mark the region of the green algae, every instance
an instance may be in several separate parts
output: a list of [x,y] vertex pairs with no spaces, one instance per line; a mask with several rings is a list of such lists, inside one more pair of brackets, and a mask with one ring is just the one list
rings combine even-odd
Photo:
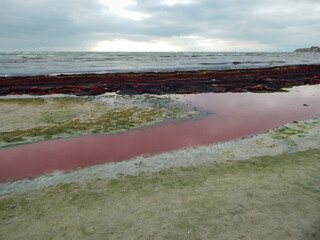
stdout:
[[0,196],[0,235],[12,239],[46,239],[54,238],[61,239],[318,239],[320,233],[318,228],[320,203],[320,180],[319,176],[320,166],[320,149],[315,149],[302,152],[253,158],[245,161],[229,161],[198,166],[166,169],[158,173],[143,173],[138,176],[128,176],[110,180],[99,180],[83,183],[61,184],[38,190]]
[[233,155],[233,153],[229,151],[224,151],[226,152],[223,152],[219,154],[216,155],[227,159],[234,159],[236,157],[234,153]]
[[0,104],[10,104],[27,105],[40,105],[46,103],[46,99],[42,98],[18,98],[16,99],[0,99]]
[[[171,105],[172,102],[170,98],[163,98],[161,99],[151,96],[144,97],[142,105],[136,104],[130,105],[122,104],[114,106],[98,101],[94,98],[86,97],[39,98],[17,99],[0,99],[0,110],[2,113],[0,117],[0,147],[25,143],[35,142],[44,140],[92,134],[111,133],[117,133],[140,127],[147,126],[160,122],[166,119],[171,119],[184,117],[182,108],[176,105]],[[112,96],[107,97],[112,98]]]
[[307,134],[310,129],[317,124],[317,121],[312,121],[308,122],[297,122],[294,124],[293,125],[285,126],[272,130],[270,134],[271,134],[272,138],[277,139],[289,140],[291,136],[292,137],[295,136],[301,138],[302,138]]

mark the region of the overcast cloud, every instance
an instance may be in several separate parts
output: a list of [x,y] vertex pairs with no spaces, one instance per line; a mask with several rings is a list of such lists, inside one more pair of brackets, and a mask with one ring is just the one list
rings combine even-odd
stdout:
[[320,0],[314,0],[191,0],[54,0],[1,0],[0,5],[0,51],[17,50],[53,50],[98,51],[290,51],[300,47],[308,47],[312,45],[320,45]]

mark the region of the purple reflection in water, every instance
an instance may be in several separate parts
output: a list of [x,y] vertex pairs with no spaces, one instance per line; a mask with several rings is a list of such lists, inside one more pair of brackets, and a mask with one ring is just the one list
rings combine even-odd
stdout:
[[170,151],[192,146],[210,144],[239,138],[263,132],[289,122],[309,119],[320,116],[320,86],[293,87],[289,93],[256,94],[252,93],[230,93],[186,95],[181,101],[191,101],[194,106],[213,113],[204,119],[185,121],[174,123],[170,122],[164,125],[136,130],[117,135],[108,135],[88,136],[69,139],[47,141],[0,150],[0,182],[4,182],[36,176],[60,170],[68,170],[98,164],[126,160],[143,154],[147,155]]

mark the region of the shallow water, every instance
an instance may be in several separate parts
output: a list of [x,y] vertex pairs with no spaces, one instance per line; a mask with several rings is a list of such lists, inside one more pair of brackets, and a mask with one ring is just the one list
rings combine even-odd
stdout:
[[217,93],[184,95],[179,97],[181,102],[189,102],[200,110],[211,112],[209,116],[203,119],[175,122],[168,122],[163,125],[136,130],[116,135],[103,135],[91,136],[42,142],[5,149],[0,149],[0,182],[3,182],[31,177],[53,172],[57,170],[69,170],[87,166],[109,162],[122,161],[141,155],[147,155],[170,151],[192,146],[205,145],[244,137],[263,132],[289,122],[310,119],[320,116],[320,85],[312,86],[293,87],[288,93],[268,93],[263,94],[247,93]]

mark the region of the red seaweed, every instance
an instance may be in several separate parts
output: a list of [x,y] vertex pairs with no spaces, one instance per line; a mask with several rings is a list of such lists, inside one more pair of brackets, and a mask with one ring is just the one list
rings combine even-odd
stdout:
[[297,66],[291,66],[267,68],[209,71],[192,71],[149,73],[122,73],[71,75],[11,77],[0,77],[0,95],[17,94],[27,94],[36,95],[55,94],[60,93],[64,94],[85,95],[98,95],[107,92],[118,92],[121,94],[171,94],[175,93],[179,94],[219,92],[270,92],[281,91],[282,88],[309,84],[320,84],[320,65],[301,65]]

